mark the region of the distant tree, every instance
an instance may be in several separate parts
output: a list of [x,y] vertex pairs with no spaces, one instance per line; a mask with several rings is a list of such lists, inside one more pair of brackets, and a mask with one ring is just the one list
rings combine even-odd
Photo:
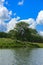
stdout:
[[29,39],[30,34],[29,29],[29,24],[25,22],[21,22],[17,23],[15,27],[16,35],[17,39],[24,40],[24,41]]
[[8,33],[8,37],[10,38],[14,38],[15,36],[15,31],[14,30],[10,30]]
[[8,33],[8,37],[19,40],[23,41],[36,42],[43,42],[43,37],[40,36],[36,30],[36,29],[29,28],[29,24],[25,22],[20,22],[16,23],[16,24],[14,29],[9,31]]
[[6,38],[7,37],[7,33],[3,32],[0,32],[0,38]]
[[37,34],[39,33],[36,31],[36,29],[29,28],[29,32],[30,31],[32,35]]

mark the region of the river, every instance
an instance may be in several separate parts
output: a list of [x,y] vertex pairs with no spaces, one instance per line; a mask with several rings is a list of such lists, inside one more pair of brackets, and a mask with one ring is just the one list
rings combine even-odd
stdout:
[[43,48],[30,48],[32,49],[28,48],[19,48],[15,49],[0,49],[0,65],[43,65]]

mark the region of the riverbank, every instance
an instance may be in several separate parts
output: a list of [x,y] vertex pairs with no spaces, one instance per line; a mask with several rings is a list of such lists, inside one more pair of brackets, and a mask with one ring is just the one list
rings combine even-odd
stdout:
[[25,47],[38,48],[43,48],[43,43],[37,43],[25,42],[20,41],[7,38],[0,38],[0,48],[16,48]]

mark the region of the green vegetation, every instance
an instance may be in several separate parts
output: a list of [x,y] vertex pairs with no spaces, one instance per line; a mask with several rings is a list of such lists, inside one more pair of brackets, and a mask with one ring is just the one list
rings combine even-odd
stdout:
[[24,22],[20,22],[16,24],[14,29],[9,31],[8,34],[10,38],[22,41],[24,41],[28,42],[26,41],[30,42],[34,42],[43,43],[43,37],[39,35],[37,31],[35,30],[37,29],[33,29],[29,28],[29,24]]
[[0,32],[0,48],[9,48],[22,47],[43,47],[43,37],[39,35],[37,31],[35,30],[37,29],[33,29],[29,28],[29,24],[24,22],[20,22],[16,24],[14,29],[9,31],[8,33],[2,32]]
[[[19,47],[33,47],[34,48],[34,47],[40,47],[40,44],[37,44],[37,43],[31,43],[31,42],[22,42],[22,41],[13,40],[8,38],[0,38],[0,48],[19,48]],[[43,46],[41,46],[42,48]],[[43,44],[42,45],[43,45]]]

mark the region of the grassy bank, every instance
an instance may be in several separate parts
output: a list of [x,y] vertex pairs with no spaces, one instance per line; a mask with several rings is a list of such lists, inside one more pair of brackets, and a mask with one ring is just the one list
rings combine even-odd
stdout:
[[41,43],[35,43],[27,42],[23,42],[15,40],[14,40],[7,38],[0,38],[0,48],[13,48],[17,47],[15,48],[24,47],[34,47],[32,48],[36,47],[43,48],[43,44]]

